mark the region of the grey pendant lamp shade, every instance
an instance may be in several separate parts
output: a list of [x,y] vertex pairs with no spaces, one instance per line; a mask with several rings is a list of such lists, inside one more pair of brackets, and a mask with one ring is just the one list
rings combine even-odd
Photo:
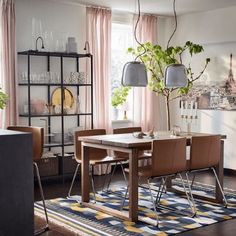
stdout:
[[121,82],[123,86],[142,87],[146,87],[148,82],[147,77],[147,73],[146,68],[144,64],[138,61],[136,61],[139,57],[143,55],[146,51],[145,47],[138,41],[136,33],[137,28],[140,18],[140,2],[141,1],[137,0],[138,6],[138,18],[136,22],[134,33],[134,37],[136,42],[144,49],[144,52],[139,54],[135,59],[134,61],[126,63],[123,68],[122,78]]
[[[164,82],[166,88],[179,88],[184,87],[186,86],[188,82],[188,78],[186,72],[186,68],[183,64],[179,64],[175,63],[177,64],[172,64],[166,67],[165,73]],[[173,7],[175,23],[175,28],[173,32],[168,41],[167,45],[167,49],[169,48],[169,44],[175,33],[177,29],[177,23],[176,6],[176,0],[173,0]]]
[[122,84],[123,86],[142,87],[146,87],[148,82],[147,81],[147,73],[145,65],[143,63],[136,61],[131,61],[133,62],[129,62],[124,65],[122,76]]
[[184,87],[187,85],[188,81],[187,75],[186,73],[186,69],[184,65],[182,64],[172,64],[168,66],[167,65],[165,72],[165,79],[164,77],[165,83],[165,87],[170,88],[175,88]]

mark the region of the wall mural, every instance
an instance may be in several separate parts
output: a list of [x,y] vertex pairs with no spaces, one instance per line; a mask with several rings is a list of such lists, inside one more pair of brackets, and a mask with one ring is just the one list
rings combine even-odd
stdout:
[[236,60],[233,59],[236,58],[236,41],[231,43],[218,43],[203,45],[205,50],[204,54],[196,59],[192,64],[194,65],[193,71],[198,69],[201,65],[199,63],[202,59],[207,57],[212,58],[206,71],[200,80],[196,82],[191,90],[187,96],[182,99],[184,100],[197,101],[199,109],[208,109],[231,110],[236,110],[236,78],[233,76],[236,75]]

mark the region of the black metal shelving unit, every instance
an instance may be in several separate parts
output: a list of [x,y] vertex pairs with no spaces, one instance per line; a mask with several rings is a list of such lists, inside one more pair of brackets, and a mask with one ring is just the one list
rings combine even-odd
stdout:
[[[83,116],[89,116],[91,120],[90,119],[91,128],[93,128],[93,56],[90,54],[79,54],[75,53],[55,52],[48,52],[40,51],[29,50],[18,52],[18,55],[27,56],[27,82],[25,83],[20,82],[18,87],[27,87],[28,109],[28,114],[20,114],[20,117],[28,118],[28,125],[31,126],[31,122],[33,118],[38,118],[42,117],[47,118],[48,124],[48,129],[47,131],[50,135],[51,131],[51,117],[61,117],[61,130],[62,136],[61,143],[51,143],[51,138],[49,135],[48,139],[49,143],[44,145],[44,148],[47,148],[49,150],[53,147],[61,147],[61,157],[59,164],[59,177],[64,177],[64,161],[65,151],[64,147],[69,146],[74,146],[73,142],[64,142],[65,126],[64,117],[70,116],[72,117],[77,116],[77,126],[80,126],[80,118]],[[31,91],[32,87],[39,87],[40,89],[47,88],[47,101],[50,105],[51,101],[52,88],[58,87],[61,88],[61,111],[65,110],[64,109],[63,99],[63,89],[68,86],[72,87],[76,87],[77,95],[80,95],[80,87],[90,87],[90,95],[91,101],[90,108],[90,112],[86,113],[70,114],[64,114],[63,112],[60,114],[47,114],[37,115],[32,113],[30,102],[31,100]],[[59,70],[61,80],[60,83],[34,83],[30,81],[32,57],[36,56],[45,57],[47,61],[47,72],[51,72],[51,59],[56,57],[60,59],[60,72]],[[90,79],[89,83],[84,84],[70,83],[64,83],[63,72],[64,58],[75,58],[76,71],[79,72],[80,64],[80,59],[90,59]]]

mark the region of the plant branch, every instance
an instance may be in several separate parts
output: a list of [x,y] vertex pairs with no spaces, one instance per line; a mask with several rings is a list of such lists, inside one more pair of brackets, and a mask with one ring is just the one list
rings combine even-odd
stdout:
[[209,61],[207,60],[203,69],[198,76],[194,79],[191,81],[193,82],[199,79],[205,71],[208,65]]

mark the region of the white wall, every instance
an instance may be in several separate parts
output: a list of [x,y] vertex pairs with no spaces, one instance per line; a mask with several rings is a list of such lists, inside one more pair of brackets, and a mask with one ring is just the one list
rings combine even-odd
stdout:
[[86,11],[85,7],[58,2],[54,1],[42,0],[16,0],[16,9],[17,31],[17,50],[28,50],[31,46],[32,18],[41,19],[43,31],[51,31],[56,34],[64,33],[68,36],[75,37],[78,45],[78,52],[82,53],[86,36],[85,32],[86,28]]
[[236,40],[236,28],[233,26],[236,21],[236,17],[235,13],[236,9],[236,6],[233,7],[227,8],[199,13],[185,15],[178,17],[178,29],[176,33],[175,42],[178,44],[182,43],[188,40],[202,44],[209,43],[230,42]]
[[[229,69],[229,59],[230,53],[234,54],[236,59],[236,29],[234,25],[236,22],[236,14],[235,16],[236,7],[231,7],[218,10],[204,12],[200,13],[178,16],[178,29],[173,42],[177,45],[183,45],[188,40],[204,45],[205,52],[201,56],[197,56],[192,62],[194,70],[199,72],[204,62],[204,58],[209,57],[211,58],[211,62],[205,74],[205,79],[212,81],[223,81],[227,78]],[[199,112],[199,118],[197,124],[193,125],[193,130],[203,132],[227,134],[227,139],[225,142],[225,160],[224,164],[225,168],[236,169],[236,152],[235,148],[236,130],[234,127],[236,123],[236,111],[221,111],[203,110]],[[179,124],[182,128],[186,130],[186,124],[181,123],[177,101],[172,108],[172,124]],[[236,74],[236,62],[234,59],[233,64],[233,70],[235,76]]]

